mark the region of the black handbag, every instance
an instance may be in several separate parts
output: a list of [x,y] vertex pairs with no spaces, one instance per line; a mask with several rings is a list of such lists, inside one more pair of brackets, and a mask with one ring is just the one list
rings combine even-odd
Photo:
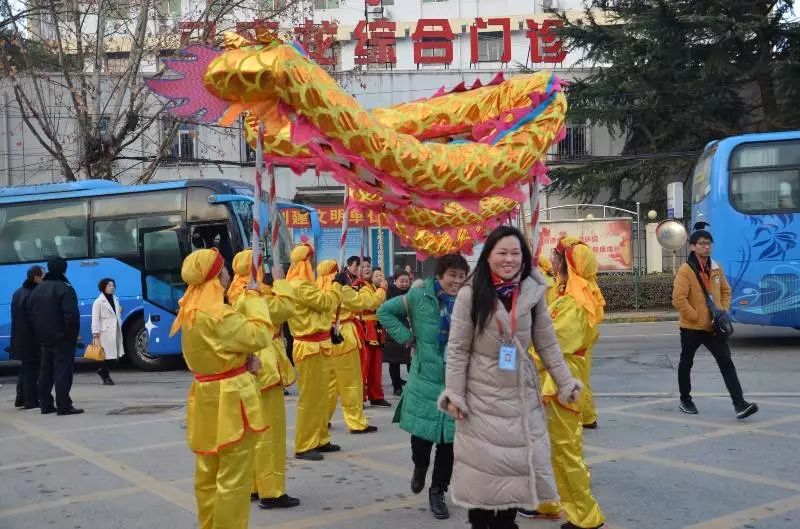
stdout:
[[692,266],[694,272],[703,291],[706,301],[706,303],[711,315],[713,330],[714,334],[724,339],[728,338],[734,334],[734,327],[730,316],[728,312],[717,307],[714,303],[701,276],[701,272],[696,267]]

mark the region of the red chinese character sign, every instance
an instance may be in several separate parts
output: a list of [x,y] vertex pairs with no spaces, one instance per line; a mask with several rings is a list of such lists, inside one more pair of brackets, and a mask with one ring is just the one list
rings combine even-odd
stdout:
[[315,24],[310,20],[306,20],[303,25],[294,28],[294,34],[297,39],[303,46],[308,53],[310,58],[321,65],[328,66],[336,66],[337,63],[335,53],[334,45],[336,41],[336,35],[338,31],[338,25],[332,22],[324,21],[319,24]]
[[633,256],[632,251],[632,220],[628,218],[616,218],[614,219],[599,219],[580,221],[542,221],[540,235],[542,254],[547,256],[557,244],[560,238],[566,236],[574,236],[579,238],[595,252],[598,260],[599,271],[632,271]]
[[544,20],[540,27],[536,21],[528,19],[526,23],[528,30],[526,34],[530,42],[531,57],[532,63],[561,63],[566,59],[567,53],[564,49],[562,43],[557,34],[553,32],[553,28],[559,28],[563,27],[563,22],[556,19],[550,19]]
[[369,22],[363,20],[358,22],[354,30],[356,41],[354,62],[358,65],[377,64],[396,64],[396,22],[385,20],[380,20]]
[[492,62],[508,63],[511,59],[511,20],[508,18],[492,18],[485,20],[482,18],[476,18],[474,23],[470,28],[470,37],[471,63],[476,64],[481,61],[480,55],[479,42],[480,38],[479,29],[486,29],[492,26],[496,26],[502,29],[502,50],[499,59],[489,58]]
[[447,19],[419,19],[412,36],[415,64],[439,64],[450,65],[453,60],[453,41],[455,37]]

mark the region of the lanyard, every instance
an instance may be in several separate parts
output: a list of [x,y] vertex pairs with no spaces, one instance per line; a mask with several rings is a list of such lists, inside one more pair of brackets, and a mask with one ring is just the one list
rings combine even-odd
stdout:
[[702,261],[698,260],[701,271],[701,278],[704,283],[705,283],[707,290],[710,289],[710,270],[706,272],[706,268],[703,264]]
[[[516,315],[517,313],[517,304],[519,291],[519,287],[514,289],[512,296],[512,300],[510,313],[511,331],[511,336],[509,341],[513,341],[516,333],[517,319]],[[500,323],[499,318],[496,317],[495,319],[501,339],[503,338],[504,334],[502,327]]]

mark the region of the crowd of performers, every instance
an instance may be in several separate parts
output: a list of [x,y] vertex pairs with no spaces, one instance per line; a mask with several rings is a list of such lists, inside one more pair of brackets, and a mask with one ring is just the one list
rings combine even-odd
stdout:
[[[400,381],[399,368],[406,357],[392,363],[395,394],[402,393],[393,420],[411,436],[411,490],[419,494],[425,487],[433,454],[429,496],[431,512],[437,520],[449,517],[445,493],[450,489],[452,502],[469,510],[469,521],[474,529],[514,529],[516,515],[567,519],[562,528],[599,528],[605,519],[592,494],[589,473],[583,459],[582,430],[597,426],[589,383],[592,353],[605,303],[596,283],[597,261],[590,248],[575,238],[562,238],[550,261],[541,258],[539,271],[521,231],[503,225],[490,234],[472,274],[464,257],[454,254],[438,258],[435,276],[410,289],[406,273],[390,287],[382,274],[374,278],[372,264],[354,256],[341,269],[333,259],[315,263],[313,248],[304,242],[293,249],[288,273],[276,268],[250,282],[251,250],[243,251],[233,258],[231,279],[223,256],[213,248],[191,252],[182,265],[182,277],[187,286],[172,333],[181,331],[184,358],[194,377],[188,397],[187,439],[196,456],[195,491],[201,529],[242,529],[248,526],[251,499],[265,509],[295,507],[300,501],[286,494],[286,435],[285,388],[297,381],[294,456],[314,462],[342,449],[331,439],[331,419],[339,402],[350,434],[375,433],[365,413],[365,403],[389,407],[382,388],[383,342],[411,353],[407,381]],[[292,337],[291,365],[282,330],[287,323]]]

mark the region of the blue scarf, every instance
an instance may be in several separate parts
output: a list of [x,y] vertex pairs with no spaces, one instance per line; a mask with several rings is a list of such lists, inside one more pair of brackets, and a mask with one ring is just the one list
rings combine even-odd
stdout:
[[451,322],[451,317],[456,297],[448,294],[444,291],[438,281],[434,281],[435,294],[439,302],[440,312],[440,324],[438,338],[440,344],[445,345],[448,341]]

